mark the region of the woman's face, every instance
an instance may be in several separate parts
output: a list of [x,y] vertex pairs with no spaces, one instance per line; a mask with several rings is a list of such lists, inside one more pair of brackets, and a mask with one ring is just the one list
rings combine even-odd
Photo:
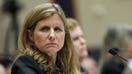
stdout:
[[75,47],[75,48],[77,51],[77,53],[79,57],[79,59],[82,59],[88,55],[87,53],[86,42],[84,38],[83,33],[80,27],[81,26],[77,26],[76,28],[70,31],[72,39],[73,39],[73,43]]
[[53,55],[55,54],[63,47],[64,43],[65,35],[64,24],[58,14],[55,14],[45,19],[40,20],[36,25],[35,29],[32,34],[31,32],[29,35],[29,36],[31,40],[39,50],[43,53],[45,53],[49,55]]

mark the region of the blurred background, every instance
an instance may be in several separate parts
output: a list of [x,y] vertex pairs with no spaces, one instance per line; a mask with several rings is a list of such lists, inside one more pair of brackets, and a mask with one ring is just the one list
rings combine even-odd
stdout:
[[132,0],[51,0],[53,1],[47,0],[0,0],[0,54],[3,55],[8,55],[14,53],[15,50],[17,50],[17,38],[20,30],[23,25],[24,19],[26,15],[29,11],[30,9],[39,4],[47,2],[54,2],[59,3],[64,10],[67,17],[72,17],[78,20],[80,24],[83,29],[87,42],[88,48],[101,48],[102,46],[104,36],[109,26],[114,23],[125,23],[132,24],[132,4]]

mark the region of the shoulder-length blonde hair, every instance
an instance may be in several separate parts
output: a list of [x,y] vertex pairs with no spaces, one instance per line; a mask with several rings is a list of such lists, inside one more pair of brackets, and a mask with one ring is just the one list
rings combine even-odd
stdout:
[[60,62],[61,62],[61,68],[65,74],[80,74],[79,64],[78,63],[78,59],[76,55],[76,52],[73,46],[73,43],[72,43],[69,31],[67,27],[67,24],[65,16],[63,11],[59,5],[54,3],[44,3],[46,4],[41,4],[33,8],[27,16],[24,23],[24,26],[19,36],[18,45],[19,52],[18,56],[20,56],[24,54],[32,56],[40,65],[40,68],[43,70],[48,70],[53,68],[52,63],[52,59],[48,56],[45,55],[47,54],[43,54],[34,46],[33,45],[28,36],[29,32],[34,31],[36,24],[36,23],[42,19],[46,19],[48,17],[53,15],[54,14],[58,14],[62,20],[64,24],[65,30],[65,40],[63,48],[58,52],[57,57],[58,57]]
[[73,30],[78,26],[79,26],[81,25],[77,22],[78,21],[73,18],[68,17],[67,20],[69,30]]

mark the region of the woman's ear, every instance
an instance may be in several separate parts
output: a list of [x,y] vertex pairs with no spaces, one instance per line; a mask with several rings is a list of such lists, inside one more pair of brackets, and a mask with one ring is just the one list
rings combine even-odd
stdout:
[[28,35],[29,38],[32,43],[34,40],[33,36],[33,32],[30,31]]

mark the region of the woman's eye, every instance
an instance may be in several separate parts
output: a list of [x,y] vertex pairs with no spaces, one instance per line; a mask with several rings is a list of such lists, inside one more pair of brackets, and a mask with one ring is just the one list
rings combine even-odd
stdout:
[[50,28],[48,27],[43,27],[39,30],[46,32],[47,30],[48,32]]
[[74,39],[73,37],[73,41],[75,41],[79,40],[79,37],[75,37]]
[[57,27],[54,29],[54,30],[58,32],[63,31],[61,28]]

